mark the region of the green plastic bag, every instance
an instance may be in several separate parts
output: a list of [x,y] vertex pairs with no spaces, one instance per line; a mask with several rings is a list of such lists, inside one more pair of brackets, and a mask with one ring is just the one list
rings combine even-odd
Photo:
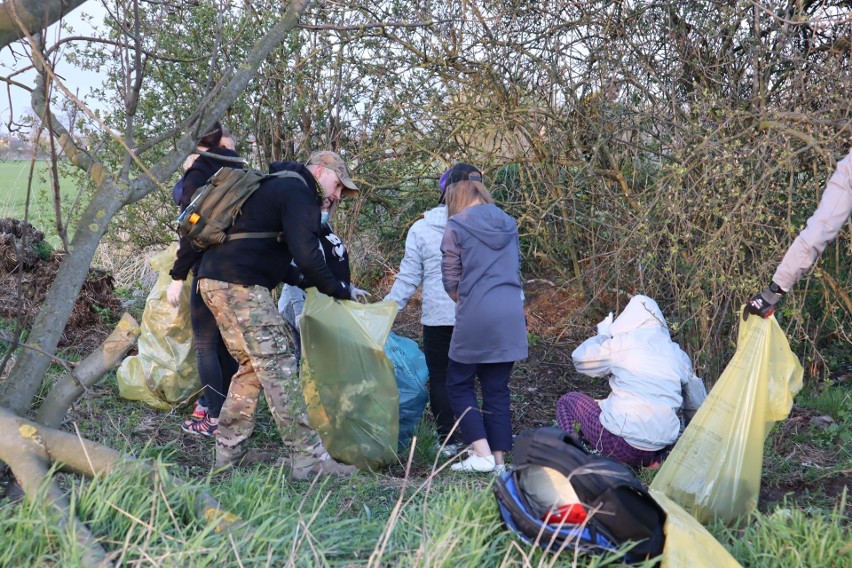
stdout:
[[762,470],[763,446],[774,422],[785,419],[789,414],[794,396],[802,387],[803,370],[774,317],[763,319],[754,315],[740,325],[737,351],[652,482],[651,489],[664,493],[704,524],[717,520],[729,523],[753,511],[757,504]]
[[150,259],[151,267],[159,273],[159,277],[147,298],[140,326],[141,331],[138,343],[138,354],[124,359],[117,372],[120,395],[125,399],[142,401],[149,406],[162,410],[169,410],[192,400],[200,394],[201,387],[189,316],[189,297],[191,278],[187,278],[181,294],[180,306],[176,309],[170,304],[166,296],[167,289],[172,280],[168,273],[176,259],[177,243],[173,243],[169,248]]
[[393,365],[384,352],[384,345],[398,309],[396,302],[389,301],[366,304],[336,300],[311,288],[308,292],[300,324],[302,347],[301,377],[310,425],[318,432],[328,453],[336,460],[364,469],[375,470],[398,460],[396,454],[399,426],[399,398]]

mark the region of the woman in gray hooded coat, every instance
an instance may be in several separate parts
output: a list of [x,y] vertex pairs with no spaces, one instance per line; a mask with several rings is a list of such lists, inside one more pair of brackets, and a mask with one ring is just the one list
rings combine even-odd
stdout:
[[[520,274],[519,236],[515,220],[497,207],[483,184],[481,172],[472,166],[460,163],[452,167],[447,184],[446,197],[449,217],[441,246],[443,283],[448,295],[456,301],[456,323],[450,345],[447,388],[454,413],[459,420],[464,442],[473,446],[468,458],[451,466],[454,470],[487,472],[504,469],[503,455],[512,448],[509,380],[514,362],[527,358],[528,350],[523,289]],[[476,397],[476,378],[482,389],[482,405],[481,410]]]

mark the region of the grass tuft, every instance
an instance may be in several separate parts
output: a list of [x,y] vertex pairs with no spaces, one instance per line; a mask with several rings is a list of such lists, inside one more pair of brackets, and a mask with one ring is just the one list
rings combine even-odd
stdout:
[[746,527],[738,531],[723,531],[723,540],[729,540],[732,554],[745,566],[782,566],[786,568],[808,568],[820,566],[829,567],[852,566],[852,546],[850,546],[849,523],[847,502],[848,492],[844,490],[840,500],[832,510],[827,512],[821,509],[804,509],[786,501],[769,513],[755,513]]

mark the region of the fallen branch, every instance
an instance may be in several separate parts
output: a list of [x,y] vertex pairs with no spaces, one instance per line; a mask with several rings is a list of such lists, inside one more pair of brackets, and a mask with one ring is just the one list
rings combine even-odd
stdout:
[[59,488],[49,474],[51,459],[45,447],[41,442],[38,428],[21,419],[14,430],[8,422],[18,417],[4,409],[0,409],[0,422],[4,434],[0,438],[0,460],[8,464],[15,478],[28,498],[32,502],[43,502],[50,506],[56,514],[55,523],[59,531],[70,530],[84,550],[82,561],[87,566],[109,566],[107,554],[84,524],[71,514],[71,506],[68,498]]
[[84,393],[86,388],[99,382],[108,372],[119,364],[130,349],[135,345],[140,333],[140,326],[130,314],[125,313],[114,330],[96,350],[58,380],[39,409],[36,420],[47,426],[55,428],[61,425],[71,405]]
[[[141,471],[153,480],[159,475],[165,482],[179,487],[183,486],[183,481],[173,477],[164,477],[163,473],[145,462],[132,459],[113,449],[71,433],[61,431],[23,418],[0,406],[0,460],[9,465],[16,480],[31,502],[39,502],[43,499],[42,487],[46,487],[49,502],[60,515],[60,528],[74,526],[73,531],[79,542],[86,547],[88,565],[108,565],[108,556],[96,539],[81,522],[72,515],[68,499],[49,477],[49,468],[55,464],[60,470],[90,477],[108,474],[118,470]],[[196,515],[213,524],[215,532],[228,532],[242,530],[251,530],[239,517],[223,509],[217,499],[203,491],[193,493],[190,505]]]

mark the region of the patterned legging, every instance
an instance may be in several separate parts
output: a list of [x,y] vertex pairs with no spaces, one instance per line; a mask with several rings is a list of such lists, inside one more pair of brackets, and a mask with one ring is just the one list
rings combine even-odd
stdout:
[[601,408],[596,401],[583,393],[571,392],[558,399],[556,412],[558,426],[569,433],[575,433],[575,424],[579,424],[579,436],[603,455],[608,456],[625,464],[639,466],[647,466],[659,461],[663,453],[662,451],[645,451],[634,448],[621,437],[613,434],[604,428],[600,421]]

